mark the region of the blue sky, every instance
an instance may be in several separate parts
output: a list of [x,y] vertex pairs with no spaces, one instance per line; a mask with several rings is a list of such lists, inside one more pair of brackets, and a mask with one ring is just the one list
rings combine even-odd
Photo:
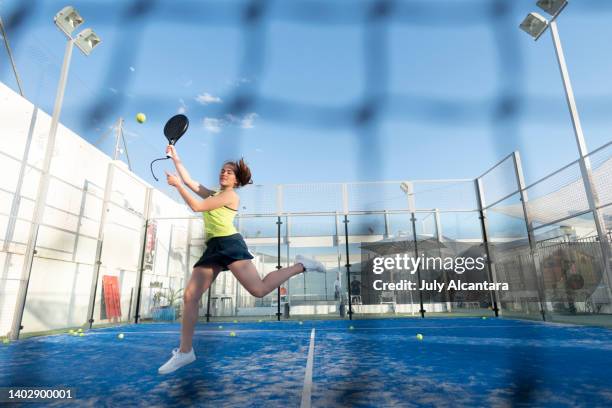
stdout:
[[[183,110],[190,118],[192,126],[177,146],[193,177],[206,185],[215,185],[219,166],[226,160],[243,156],[251,166],[256,184],[455,178],[473,178],[513,150],[520,150],[529,183],[577,158],[577,151],[550,36],[546,34],[536,43],[517,28],[526,13],[536,10],[535,1],[517,0],[396,1],[387,18],[377,22],[364,17],[375,2],[327,1],[264,2],[263,18],[247,21],[244,17],[248,2],[227,0],[199,2],[158,1],[131,13],[138,1],[70,1],[104,41],[88,58],[74,50],[61,122],[112,156],[113,137],[101,138],[120,116],[125,118],[125,130],[132,167],[139,176],[167,192],[163,182],[155,183],[149,172],[150,161],[164,154],[163,124],[171,115]],[[571,1],[558,22],[588,146],[591,150],[609,141],[612,112],[612,54],[610,50],[612,6],[605,0]],[[51,113],[66,39],[53,25],[53,15],[68,3],[61,1],[0,0],[0,13],[5,23],[28,99]],[[17,90],[4,50],[0,54],[0,80]],[[143,111],[149,119],[140,126],[133,117]],[[510,106],[505,115],[496,114],[502,106]],[[365,109],[371,120],[358,120]],[[168,163],[156,167],[160,175]],[[23,19],[14,19],[19,10]]]

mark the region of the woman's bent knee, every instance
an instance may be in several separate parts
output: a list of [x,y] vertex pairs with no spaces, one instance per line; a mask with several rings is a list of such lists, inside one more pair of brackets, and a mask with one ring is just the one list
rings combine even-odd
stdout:
[[261,298],[268,294],[268,292],[262,285],[261,287],[257,287],[249,289],[248,290],[251,295],[258,298]]

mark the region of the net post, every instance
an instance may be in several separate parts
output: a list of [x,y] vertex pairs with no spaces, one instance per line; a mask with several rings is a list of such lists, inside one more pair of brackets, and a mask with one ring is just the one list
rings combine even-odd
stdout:
[[[282,223],[280,215],[279,215],[276,222],[277,226],[277,262],[276,269],[279,270],[282,268],[281,263],[281,227]],[[277,318],[277,322],[281,320],[281,313],[280,302],[281,298],[280,289],[280,285],[277,289],[277,312],[276,314]]]
[[140,313],[142,290],[142,281],[144,273],[144,266],[147,244],[149,223],[150,217],[151,199],[153,195],[153,188],[149,187],[146,191],[144,214],[145,218],[144,229],[142,241],[140,261],[137,279],[138,284],[137,289],[136,305],[134,315],[134,323],[138,325],[140,318]]
[[[348,236],[348,224],[349,222],[348,215],[345,211],[344,216],[344,221],[343,219],[345,234],[345,242],[346,260],[346,264],[345,264],[347,276],[348,300],[348,310],[349,320],[352,320],[353,311],[352,308],[351,288],[350,271],[351,264],[350,263],[349,249]],[[347,185],[343,185],[343,191],[345,191]]]
[[[486,255],[489,278],[492,282],[496,282],[495,266],[491,256],[491,254],[488,237],[488,225],[486,217],[485,202],[481,178],[474,179],[475,191],[478,205],[479,217],[480,220],[483,243]],[[497,292],[491,289],[490,293],[495,317],[499,317],[499,310],[498,305]]]
[[[412,206],[411,211],[411,221],[413,233],[413,238],[415,254],[415,259],[419,259],[418,248],[418,243],[416,229],[416,219],[414,209]],[[420,266],[420,262],[417,266],[417,277],[419,288],[419,295],[420,309],[419,311],[423,319],[425,316],[425,312],[423,300],[423,294],[421,288],[420,290],[422,280],[421,279]]]
[[528,194],[525,188],[525,184],[520,155],[518,151],[514,151],[512,156],[516,179],[519,190],[523,214],[527,231],[531,257],[536,274],[537,289],[538,293],[540,311],[543,321],[546,321],[546,311],[544,305],[544,293],[543,276],[537,250],[535,237],[533,231],[533,224],[530,219],[527,206],[528,198]]
[[107,215],[109,210],[109,204],[111,197],[115,166],[114,162],[110,162],[108,165],[107,175],[102,208],[100,222],[98,232],[96,254],[94,264],[94,271],[91,284],[90,293],[90,298],[87,315],[88,317],[89,328],[91,329],[93,325],[94,319],[95,302],[97,294],[97,289],[101,264],[101,260],[104,237],[104,232],[106,224]]

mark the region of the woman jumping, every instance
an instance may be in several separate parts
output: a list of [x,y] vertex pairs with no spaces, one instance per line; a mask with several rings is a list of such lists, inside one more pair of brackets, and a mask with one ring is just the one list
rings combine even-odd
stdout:
[[[292,276],[307,271],[325,272],[325,266],[320,262],[297,255],[293,266],[273,271],[261,279],[251,259],[253,259],[242,237],[232,224],[239,207],[239,197],[235,189],[251,183],[251,172],[243,160],[236,162],[229,161],[224,164],[219,175],[220,190],[216,192],[208,189],[192,179],[180,159],[174,146],[168,146],[166,152],[170,154],[179,175],[166,173],[168,184],[176,188],[189,207],[195,212],[202,212],[204,218],[206,249],[198,262],[194,265],[191,277],[184,291],[184,305],[182,322],[180,348],[173,350],[173,356],[157,370],[161,374],[168,374],[196,360],[192,345],[192,340],[198,316],[198,302],[221,271],[230,270],[235,277],[251,295],[261,298],[277,288]],[[204,200],[194,198],[185,187],[186,186]]]

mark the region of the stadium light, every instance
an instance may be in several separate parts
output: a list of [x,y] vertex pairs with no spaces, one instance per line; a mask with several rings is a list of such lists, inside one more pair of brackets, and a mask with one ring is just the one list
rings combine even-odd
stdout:
[[549,22],[537,13],[531,13],[520,23],[520,28],[537,40],[549,27],[555,50],[566,98],[579,155],[579,165],[590,211],[592,212],[602,254],[604,270],[609,282],[612,282],[612,268],[609,262],[612,258],[606,225],[599,208],[600,204],[593,178],[590,160],[577,108],[562,47],[556,22],[557,18],[568,4],[568,0],[538,0],[536,5],[552,16]]
[[68,6],[63,8],[60,12],[58,12],[54,18],[54,21],[57,27],[62,31],[70,38],[73,31],[81,25],[85,21],[76,10],[72,6]]
[[76,46],[86,55],[89,55],[94,48],[101,43],[101,40],[93,30],[88,28],[79,33],[75,41]]
[[548,21],[538,13],[534,13],[532,12],[527,15],[519,27],[524,31],[530,35],[536,40],[541,36],[548,26]]
[[540,0],[535,4],[547,13],[552,16],[556,16],[567,6],[568,2],[567,0]]
[[102,41],[91,29],[85,29],[74,38],[72,34],[76,29],[83,24],[84,20],[73,7],[69,6],[64,8],[54,16],[55,24],[68,38],[63,61],[46,148],[34,212],[33,220],[30,226],[29,236],[22,268],[22,277],[19,289],[15,311],[10,334],[11,339],[18,339],[22,322],[32,265],[36,251],[36,244],[40,225],[42,221],[49,190],[51,161],[55,147],[55,142],[67,79],[68,71],[73,49],[75,44],[85,55],[89,55],[94,48]]

